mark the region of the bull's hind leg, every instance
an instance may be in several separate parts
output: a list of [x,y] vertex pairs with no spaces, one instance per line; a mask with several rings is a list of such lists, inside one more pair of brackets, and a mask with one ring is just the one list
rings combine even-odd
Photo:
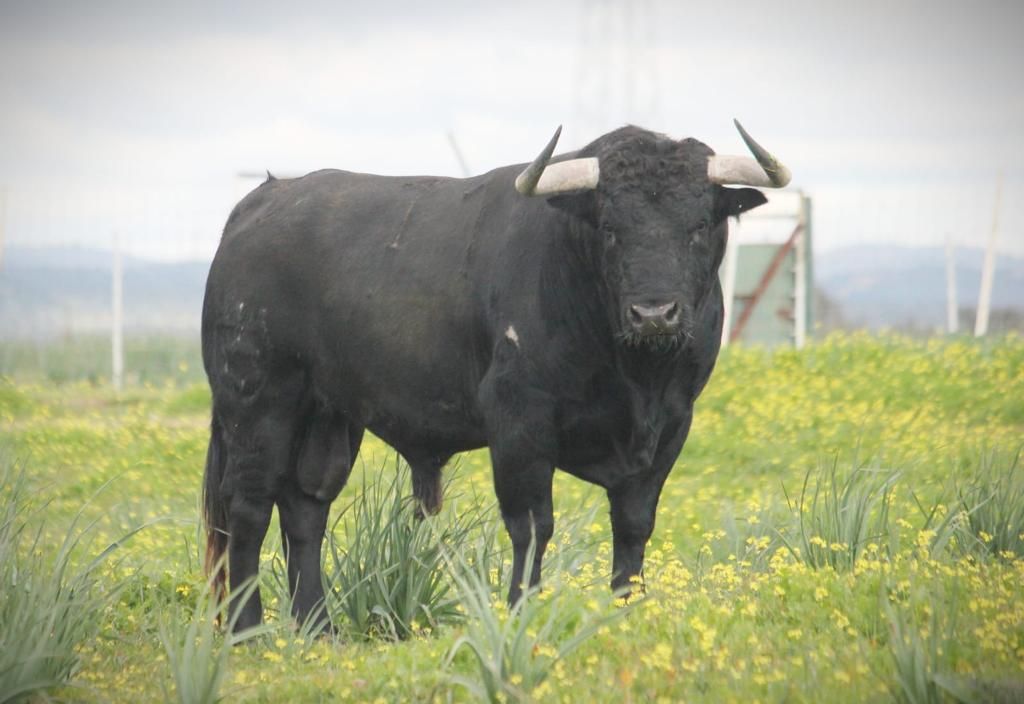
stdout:
[[250,408],[248,413],[240,414],[232,421],[232,413],[222,417],[227,440],[228,458],[223,490],[227,502],[228,552],[229,578],[231,595],[230,616],[236,632],[257,625],[262,621],[262,604],[258,588],[250,587],[250,582],[258,577],[260,549],[270,521],[276,485],[291,462],[295,418],[282,409],[269,409],[253,419]]
[[292,603],[292,615],[301,625],[313,618],[315,631],[329,627],[329,618],[325,611],[320,565],[320,546],[324,535],[330,504],[305,494],[295,486],[289,485],[281,491],[278,501],[282,537]]
[[258,588],[249,585],[258,575],[260,550],[268,527],[277,490],[294,462],[295,431],[304,401],[306,384],[304,371],[295,367],[283,366],[272,358],[262,311],[251,312],[240,304],[233,318],[204,334],[205,359],[213,393],[215,426],[220,429],[226,454],[223,477],[214,487],[206,487],[213,495],[207,500],[223,509],[227,535],[229,584],[231,593],[230,615],[236,631],[260,624],[262,618],[262,606]]
[[292,602],[292,614],[300,624],[313,618],[317,629],[329,627],[329,619],[324,609],[324,594],[321,576],[321,550],[330,506],[347,481],[362,438],[363,429],[352,425],[341,415],[322,409],[314,411],[307,424],[298,454],[294,481],[285,481],[278,496],[278,506]]

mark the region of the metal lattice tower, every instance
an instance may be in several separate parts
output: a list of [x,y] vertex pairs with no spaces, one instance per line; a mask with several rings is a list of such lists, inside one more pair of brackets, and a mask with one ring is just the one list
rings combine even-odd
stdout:
[[572,124],[577,132],[586,140],[629,122],[656,129],[659,116],[659,74],[656,47],[656,0],[584,0],[579,25],[580,36],[575,71]]

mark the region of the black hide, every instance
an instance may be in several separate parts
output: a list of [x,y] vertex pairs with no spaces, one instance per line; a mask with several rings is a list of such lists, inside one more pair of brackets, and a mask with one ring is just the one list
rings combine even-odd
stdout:
[[[720,344],[723,308],[717,270],[725,249],[727,218],[765,202],[759,191],[718,187],[706,180],[708,147],[694,140],[676,141],[632,126],[603,136],[574,156],[598,156],[602,176],[596,190],[544,199],[521,196],[512,185],[522,166],[504,167],[474,178],[386,177],[327,170],[290,180],[269,180],[243,199],[230,216],[209,275],[203,313],[203,355],[213,395],[213,429],[204,491],[211,566],[226,549],[232,589],[254,574],[273,505],[279,505],[296,616],[304,619],[321,607],[320,552],[328,508],[346,480],[366,427],[396,448],[412,467],[413,489],[426,513],[440,508],[440,469],[454,453],[487,445],[491,452],[497,498],[515,550],[510,600],[518,600],[527,568],[531,585],[539,579],[541,557],[552,530],[551,481],[555,466],[608,490],[614,539],[613,588],[640,574],[661,488],[687,437],[694,402],[712,371]],[[234,604],[240,629],[261,621],[258,592],[244,604]],[[534,564],[524,565],[531,534],[538,542]]]

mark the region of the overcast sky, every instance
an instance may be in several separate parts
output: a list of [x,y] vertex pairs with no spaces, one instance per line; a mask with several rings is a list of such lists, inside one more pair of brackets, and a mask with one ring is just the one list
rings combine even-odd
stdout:
[[0,189],[5,195],[7,244],[107,244],[114,232],[137,254],[175,258],[210,256],[229,208],[255,181],[237,174],[266,168],[286,175],[327,167],[391,174],[426,173],[462,175],[448,135],[452,134],[473,173],[533,158],[558,124],[564,124],[562,149],[576,147],[627,121],[680,137],[695,136],[724,154],[744,149],[730,122],[734,116],[794,171],[794,185],[814,198],[816,248],[827,249],[864,241],[937,246],[948,232],[961,245],[982,245],[991,230],[1000,171],[999,248],[1024,256],[1024,3],[879,0],[836,2],[472,2],[280,3],[9,2],[0,0]]

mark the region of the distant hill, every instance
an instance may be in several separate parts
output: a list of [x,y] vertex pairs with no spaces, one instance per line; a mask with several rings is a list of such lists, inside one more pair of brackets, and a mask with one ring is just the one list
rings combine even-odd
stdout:
[[[72,334],[106,332],[110,328],[111,254],[107,250],[73,248],[28,249],[15,247],[6,249],[0,269],[0,339],[43,339]],[[820,252],[815,259],[816,286],[836,306],[845,326],[875,329],[886,327],[924,331],[939,329],[945,321],[945,262],[943,249],[862,246]],[[127,334],[158,333],[197,337],[208,262],[167,263],[128,258],[124,261],[125,325]],[[1024,319],[1024,259],[999,256],[993,291],[993,310],[1009,314],[992,320],[1010,320],[1009,324],[1019,330]],[[979,288],[983,251],[965,248],[957,251],[957,281],[960,305],[965,311],[965,325],[972,326]]]
[[[42,339],[75,334],[104,332],[110,329],[110,317],[112,256],[109,251],[74,248],[23,249],[11,248],[5,251],[0,271],[0,339]],[[198,335],[202,299],[209,262],[163,263],[125,257],[124,263],[125,333],[165,333],[185,335]]]
[[[815,284],[839,306],[848,326],[874,328],[887,327],[926,330],[943,327],[946,317],[946,274],[945,251],[941,248],[914,248],[864,245],[819,253],[815,261]],[[997,260],[992,293],[992,311],[1016,312],[1024,320],[1024,259],[1000,255]],[[959,305],[973,327],[973,314],[977,306],[984,252],[980,249],[959,248],[955,251],[957,295]]]

